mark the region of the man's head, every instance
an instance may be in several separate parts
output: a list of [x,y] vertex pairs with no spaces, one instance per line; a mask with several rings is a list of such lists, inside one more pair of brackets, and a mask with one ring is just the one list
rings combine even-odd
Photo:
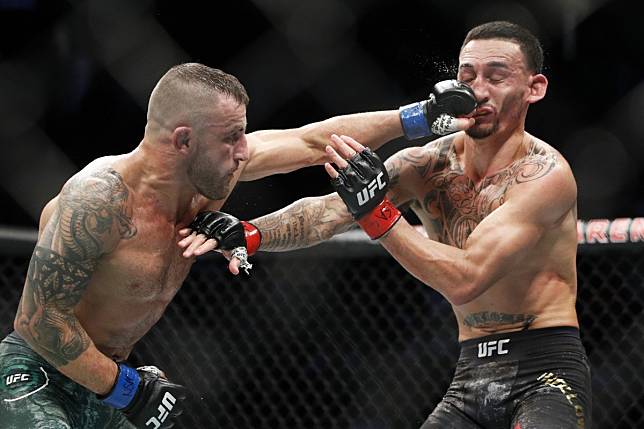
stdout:
[[159,81],[152,92],[148,106],[146,135],[160,144],[170,145],[174,151],[185,159],[186,169],[189,180],[199,193],[211,199],[222,199],[228,194],[233,175],[240,162],[249,158],[245,134],[246,124],[246,107],[249,101],[245,88],[234,76],[198,63],[187,63],[172,67]]
[[519,127],[523,129],[525,117],[529,105],[538,101],[546,94],[547,80],[541,72],[543,64],[543,51],[537,38],[523,27],[504,21],[496,21],[483,24],[474,28],[467,34],[460,51],[459,62],[458,79],[470,85],[474,91],[479,105],[475,112],[476,124],[465,132],[473,138],[478,139],[485,138],[499,132],[510,132]]

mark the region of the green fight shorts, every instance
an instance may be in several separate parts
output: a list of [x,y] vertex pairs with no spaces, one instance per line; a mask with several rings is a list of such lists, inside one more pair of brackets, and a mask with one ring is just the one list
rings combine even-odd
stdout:
[[32,349],[17,333],[12,332],[0,344],[0,429],[98,429],[119,428],[134,429],[122,413],[98,400],[93,392],[74,382],[58,371]]

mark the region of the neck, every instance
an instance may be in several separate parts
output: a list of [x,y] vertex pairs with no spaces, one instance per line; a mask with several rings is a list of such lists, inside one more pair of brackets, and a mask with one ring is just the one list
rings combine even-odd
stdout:
[[132,165],[130,183],[143,206],[150,206],[155,212],[171,221],[177,222],[181,220],[183,216],[190,208],[194,199],[199,195],[188,179],[187,169],[183,163],[172,150],[171,146],[145,138],[132,153]]
[[516,130],[508,135],[504,135],[497,133],[493,136],[483,139],[473,139],[465,134],[464,138],[463,161],[465,174],[475,182],[479,181],[486,177],[491,175],[506,167],[518,158],[523,151],[525,141],[527,135],[522,128]]

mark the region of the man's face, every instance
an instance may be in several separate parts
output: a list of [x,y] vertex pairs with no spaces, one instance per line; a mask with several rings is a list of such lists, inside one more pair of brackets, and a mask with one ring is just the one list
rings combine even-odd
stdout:
[[472,40],[463,47],[459,59],[459,67],[457,79],[466,83],[472,87],[478,102],[478,106],[474,113],[475,125],[465,132],[474,139],[481,139],[491,136],[499,131],[503,132],[523,125],[526,110],[528,105],[527,98],[530,92],[530,78],[531,74],[526,68],[525,59],[518,44],[505,40],[493,39],[489,40]]
[[229,193],[237,170],[242,162],[248,160],[248,149],[245,132],[246,128],[246,106],[237,102],[234,98],[221,95],[211,114],[205,118],[202,125],[195,130],[193,138],[196,145],[196,150],[188,170],[190,180],[200,193],[210,199],[216,200],[225,198]]

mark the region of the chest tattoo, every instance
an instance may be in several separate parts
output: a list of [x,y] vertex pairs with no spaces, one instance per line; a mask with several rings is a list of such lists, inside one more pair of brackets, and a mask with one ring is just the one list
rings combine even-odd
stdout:
[[537,146],[533,140],[527,155],[517,160],[500,171],[483,179],[480,183],[475,183],[465,174],[456,157],[453,141],[448,141],[433,152],[425,166],[417,166],[416,171],[422,175],[427,191],[418,202],[422,211],[426,212],[429,218],[437,229],[437,233],[441,242],[463,248],[468,237],[482,220],[505,202],[506,194],[510,188],[516,185],[538,179],[549,173],[556,164],[556,153]]

